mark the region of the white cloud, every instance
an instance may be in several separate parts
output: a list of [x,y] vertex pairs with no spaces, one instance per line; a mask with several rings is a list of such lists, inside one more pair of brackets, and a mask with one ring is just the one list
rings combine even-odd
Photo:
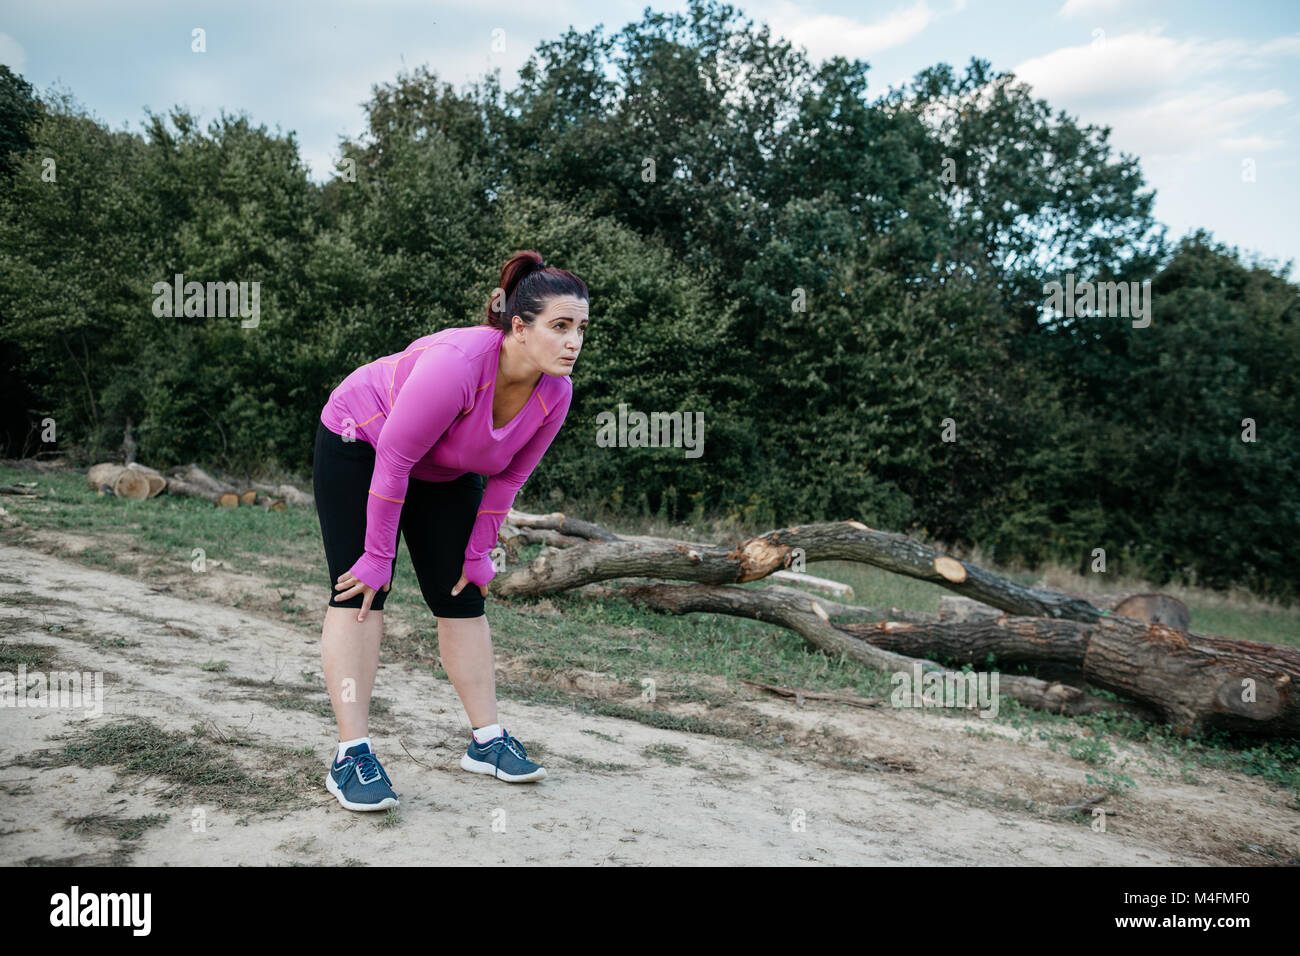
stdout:
[[1179,41],[1152,33],[1133,33],[1104,38],[1094,43],[1062,48],[1025,61],[1012,69],[1017,77],[1033,86],[1036,94],[1053,102],[1060,100],[1078,101],[1114,97],[1130,101],[1134,96],[1182,86],[1190,77],[1222,68],[1247,50],[1241,41],[1229,40],[1210,43],[1194,39]]
[[1097,43],[1058,49],[1020,63],[1013,72],[1056,109],[1064,109],[1079,116],[1082,121],[1111,127],[1114,147],[1141,156],[1145,162],[1170,160],[1178,164],[1212,153],[1280,148],[1286,143],[1250,125],[1261,121],[1266,113],[1291,101],[1281,89],[1243,89],[1240,83],[1229,83],[1229,72],[1256,62],[1266,49],[1275,55],[1289,50],[1291,38],[1284,37],[1259,46],[1233,39],[1211,42],[1199,39],[1174,39],[1155,32],[1139,32],[1107,37]]
[[1114,140],[1123,150],[1140,152],[1144,156],[1189,156],[1198,154],[1211,144],[1222,147],[1224,140],[1252,138],[1231,136],[1264,112],[1288,102],[1287,95],[1277,89],[1232,95],[1220,90],[1210,89],[1164,99],[1156,103],[1118,112],[1106,121],[1114,128]]
[[1283,56],[1300,55],[1300,33],[1278,37],[1263,44],[1255,51],[1262,56],[1273,56],[1278,55]]
[[1119,6],[1120,0],[1068,0],[1058,12],[1059,16],[1069,18],[1086,15],[1105,13]]
[[[782,36],[796,45],[805,47],[814,62],[836,55],[862,58],[906,43],[922,33],[937,17],[925,0],[919,0],[910,6],[901,7],[883,18],[871,23],[863,23],[844,16],[828,14],[810,16],[796,4],[784,1],[766,19],[774,34]],[[959,12],[965,4],[960,2],[954,12]]]
[[8,65],[13,72],[20,73],[24,70],[27,60],[26,54],[20,43],[10,35],[0,32],[0,64]]
[[1230,138],[1219,140],[1222,148],[1231,152],[1254,152],[1265,151],[1280,148],[1286,144],[1284,140],[1255,135],[1238,138]]

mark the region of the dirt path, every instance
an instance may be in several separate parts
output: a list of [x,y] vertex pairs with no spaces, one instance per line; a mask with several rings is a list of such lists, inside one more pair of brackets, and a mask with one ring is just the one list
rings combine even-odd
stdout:
[[[48,648],[61,669],[105,673],[104,716],[75,709],[0,708],[0,863],[107,862],[123,849],[120,827],[85,823],[170,815],[129,841],[133,863],[225,865],[377,863],[782,864],[1050,865],[1271,863],[1257,848],[1300,853],[1300,815],[1280,788],[1231,774],[1199,772],[1196,783],[1127,766],[1140,789],[1104,804],[1120,811],[1101,833],[1090,829],[1087,816],[1059,817],[1045,809],[1098,790],[1084,781],[1088,765],[978,717],[956,719],[885,708],[866,711],[761,698],[746,706],[793,723],[803,750],[818,736],[852,748],[881,769],[854,772],[720,738],[660,729],[634,721],[583,715],[563,707],[503,700],[504,725],[528,745],[541,743],[549,777],[537,786],[512,786],[459,770],[467,725],[451,685],[403,664],[381,663],[375,692],[389,707],[376,716],[372,737],[403,802],[398,817],[345,812],[321,785],[336,736],[320,672],[319,627],[294,626],[268,611],[231,608],[228,599],[195,599],[186,587],[161,592],[145,580],[99,571],[31,549],[0,545],[0,639]],[[287,781],[297,787],[298,801],[267,798],[255,805],[177,798],[166,779],[107,766],[32,766],[21,763],[35,752],[63,750],[62,734],[81,734],[133,715],[175,733],[205,725],[204,745],[271,789]],[[298,596],[323,608],[325,595],[305,588]]]

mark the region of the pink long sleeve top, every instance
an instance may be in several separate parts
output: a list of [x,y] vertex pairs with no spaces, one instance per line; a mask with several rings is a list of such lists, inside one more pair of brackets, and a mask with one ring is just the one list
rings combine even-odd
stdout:
[[517,493],[552,442],[566,417],[573,392],[569,377],[543,374],[528,400],[514,418],[499,429],[493,427],[492,406],[504,332],[491,326],[453,327],[415,340],[403,351],[356,368],[332,392],[321,414],[321,421],[330,431],[368,442],[377,453],[368,498],[364,553],[349,571],[376,591],[390,581],[401,510],[410,477],[436,482],[452,480],[470,471],[488,478],[465,553],[465,577],[475,585],[486,585],[495,573],[489,554]]

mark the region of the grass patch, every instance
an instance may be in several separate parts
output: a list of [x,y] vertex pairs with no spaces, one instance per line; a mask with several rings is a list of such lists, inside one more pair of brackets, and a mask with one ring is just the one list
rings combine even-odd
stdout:
[[201,735],[165,731],[146,719],[136,719],[93,728],[70,736],[61,751],[39,751],[14,762],[33,767],[110,767],[129,776],[152,776],[166,781],[165,797],[173,804],[209,804],[225,808],[261,809],[273,806],[281,810],[303,804],[304,786],[292,777],[286,779],[287,768],[276,761],[265,778],[251,775]]
[[685,747],[671,744],[657,744],[644,747],[641,751],[642,756],[648,760],[659,759],[671,765],[680,765],[684,762],[688,752]]
[[54,668],[58,661],[50,648],[37,644],[7,641],[0,641],[0,671],[16,672],[19,666],[25,666],[28,671],[38,670],[47,671]]
[[152,814],[130,818],[109,814],[93,814],[66,820],[65,824],[78,834],[92,836],[108,836],[124,842],[138,840],[149,828],[160,825],[170,819],[168,814]]
[[562,758],[573,764],[576,768],[590,772],[619,773],[642,769],[632,765],[615,762],[597,761],[582,757],[569,755]]

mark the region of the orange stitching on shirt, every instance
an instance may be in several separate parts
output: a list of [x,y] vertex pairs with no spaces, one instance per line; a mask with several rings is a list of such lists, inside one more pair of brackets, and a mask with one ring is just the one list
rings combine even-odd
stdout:
[[393,377],[388,394],[389,410],[392,410],[392,391],[395,386],[396,372],[396,365],[403,359],[417,351],[425,350],[429,346],[425,346],[414,349],[410,352],[405,353],[396,360],[391,361],[377,360],[385,364],[394,364]]
[[404,499],[393,499],[379,494],[371,490],[369,493],[384,500],[396,503],[404,503]]
[[476,389],[474,400],[469,409],[462,410],[461,414],[468,414],[475,407],[477,399],[477,392],[489,387],[493,383],[486,383]]
[[476,516],[486,513],[493,514],[508,514],[508,509],[503,511],[499,510],[488,510],[484,509],[477,512]]
[[382,415],[386,415],[386,412],[380,411],[373,416],[365,422],[361,423],[355,427],[363,427],[371,421],[378,417]]

